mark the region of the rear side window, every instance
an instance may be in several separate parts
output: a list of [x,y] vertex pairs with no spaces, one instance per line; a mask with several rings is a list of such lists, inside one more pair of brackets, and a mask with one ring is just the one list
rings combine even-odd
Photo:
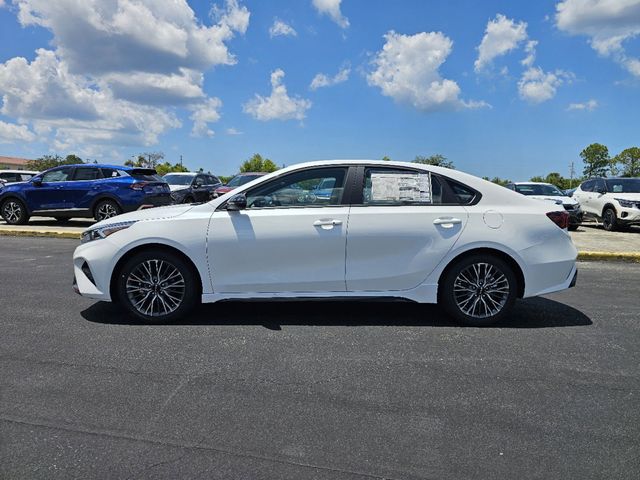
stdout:
[[95,180],[101,178],[101,174],[98,168],[87,167],[81,168],[77,168],[74,174],[74,180],[77,181]]
[[431,175],[427,172],[421,172],[408,170],[385,168],[367,168],[365,172],[365,179],[363,193],[363,205],[391,206],[398,205],[426,205],[432,203],[432,194]]
[[164,179],[160,176],[157,173],[154,169],[135,169],[128,171],[128,174],[135,179],[140,181],[155,182],[157,181],[164,182]]
[[595,182],[595,180],[591,180],[584,182],[580,187],[581,190],[587,192],[592,192]]

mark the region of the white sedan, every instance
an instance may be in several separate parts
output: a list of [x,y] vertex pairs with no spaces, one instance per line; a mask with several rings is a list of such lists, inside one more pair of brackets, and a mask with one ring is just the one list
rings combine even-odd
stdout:
[[234,299],[377,297],[401,298],[423,303],[439,303],[450,316],[467,325],[488,325],[506,316],[517,298],[536,296],[565,289],[575,285],[577,251],[567,231],[568,215],[561,207],[536,201],[473,176],[454,170],[411,163],[350,160],[317,162],[295,165],[260,178],[205,204],[156,208],[124,214],[98,223],[82,234],[83,243],[74,251],[74,289],[83,296],[104,301],[115,301],[144,322],[163,322],[181,319],[198,303]]

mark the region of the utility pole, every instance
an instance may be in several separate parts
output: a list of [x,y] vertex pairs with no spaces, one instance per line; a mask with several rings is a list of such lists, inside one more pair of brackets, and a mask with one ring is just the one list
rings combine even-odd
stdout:
[[183,157],[181,153],[180,158],[180,165],[182,168],[183,164]]
[[575,170],[574,163],[572,160],[569,165],[570,171],[570,188],[573,188],[573,179],[575,175]]

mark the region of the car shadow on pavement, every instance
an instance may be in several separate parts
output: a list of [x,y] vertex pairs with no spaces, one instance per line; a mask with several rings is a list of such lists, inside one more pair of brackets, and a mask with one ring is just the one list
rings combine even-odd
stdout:
[[[172,325],[176,326],[187,325],[217,326],[224,325],[260,325],[271,330],[281,330],[282,326],[297,325],[332,326],[405,326],[450,327],[459,326],[450,319],[435,305],[426,305],[400,301],[364,300],[338,301],[315,300],[311,301],[227,301],[199,306],[183,320]],[[539,297],[518,301],[510,315],[490,328],[545,328],[583,326],[591,325],[592,321],[582,312],[568,305],[548,299]],[[80,313],[85,320],[96,323],[118,325],[142,325],[140,321],[124,312],[113,304],[105,302],[98,302]]]

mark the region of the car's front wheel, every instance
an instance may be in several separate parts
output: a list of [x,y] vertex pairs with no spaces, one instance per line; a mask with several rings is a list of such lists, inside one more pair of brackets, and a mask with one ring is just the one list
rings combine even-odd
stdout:
[[20,225],[28,223],[29,216],[28,212],[24,204],[19,199],[10,198],[3,202],[1,208],[1,214],[6,223],[13,225]]
[[97,203],[94,209],[94,217],[96,221],[101,221],[118,215],[122,213],[122,211],[118,204],[114,200],[106,199],[108,200],[103,200]]
[[607,231],[614,231],[618,229],[618,225],[616,213],[613,208],[606,208],[603,213],[602,220],[603,228]]
[[126,261],[116,279],[116,301],[135,316],[147,323],[156,323],[171,322],[179,319],[191,310],[199,301],[199,292],[197,274],[192,267],[186,261],[176,254],[160,250],[151,250],[136,254]]
[[452,317],[463,324],[471,326],[484,326],[492,324],[503,318],[512,307],[517,296],[518,287],[516,275],[511,267],[505,261],[495,256],[473,255],[461,259],[449,268],[440,283],[439,302],[445,311]]

